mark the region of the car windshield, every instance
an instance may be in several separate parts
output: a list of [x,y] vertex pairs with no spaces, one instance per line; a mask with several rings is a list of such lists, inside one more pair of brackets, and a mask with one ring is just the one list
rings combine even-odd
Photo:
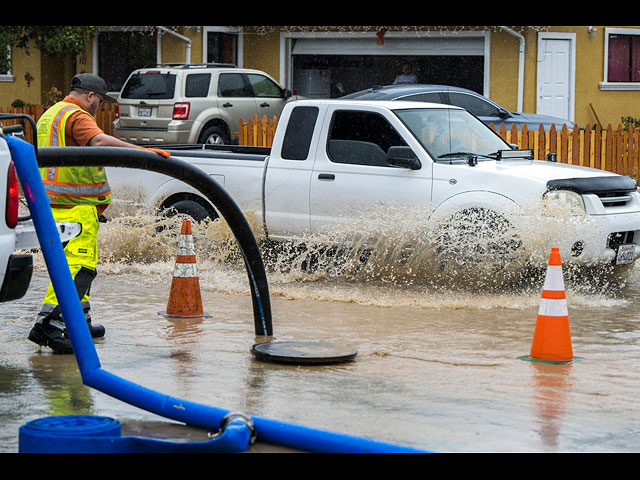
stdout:
[[121,96],[124,99],[139,99],[143,100],[154,99],[173,99],[176,80],[176,75],[172,74],[164,74],[153,72],[132,75],[124,86]]
[[511,148],[501,137],[479,120],[465,110],[451,109],[404,109],[394,111],[435,161],[451,161],[457,159],[464,159],[471,155],[478,156],[478,160],[490,158],[496,159],[496,152]]

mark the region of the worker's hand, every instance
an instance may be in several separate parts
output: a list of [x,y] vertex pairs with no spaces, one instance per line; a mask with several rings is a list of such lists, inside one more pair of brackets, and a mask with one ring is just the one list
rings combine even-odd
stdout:
[[160,149],[154,148],[139,147],[140,149],[150,151],[161,155],[165,157],[165,158],[170,156],[170,153]]

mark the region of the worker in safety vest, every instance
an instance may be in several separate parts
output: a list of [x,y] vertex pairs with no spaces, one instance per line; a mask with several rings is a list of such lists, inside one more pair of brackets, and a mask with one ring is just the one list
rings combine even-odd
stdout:
[[[64,244],[64,250],[91,334],[93,338],[103,337],[106,332],[104,326],[91,323],[89,296],[91,284],[97,273],[97,238],[100,216],[112,201],[112,195],[104,167],[62,167],[40,168],[41,175],[55,221],[81,224],[81,233]],[[99,108],[105,101],[114,102],[114,98],[106,94],[106,82],[96,74],[84,73],[73,76],[69,95],[48,109],[37,122],[37,138],[39,147],[110,146],[132,148],[142,148],[106,134],[98,126],[94,117]],[[66,334],[64,321],[51,283],[44,297],[42,308],[28,338],[39,345],[51,347],[56,353],[73,353],[72,345]],[[164,156],[170,155],[160,150],[151,149]]]

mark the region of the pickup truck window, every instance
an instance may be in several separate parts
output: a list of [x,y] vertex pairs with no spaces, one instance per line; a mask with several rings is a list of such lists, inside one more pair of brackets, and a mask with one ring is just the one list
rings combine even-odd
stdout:
[[394,112],[424,147],[434,161],[454,162],[455,160],[462,161],[470,154],[481,156],[480,160],[487,156],[495,158],[495,153],[500,150],[512,149],[499,135],[467,111],[459,109],[418,109],[399,110]]
[[209,73],[199,74],[191,74],[187,75],[186,79],[185,96],[190,98],[197,97],[207,97],[209,92],[209,88],[211,79],[211,74]]
[[308,156],[312,137],[314,132],[316,120],[319,112],[318,107],[312,107],[305,106],[301,107],[295,107],[292,111],[287,127],[284,138],[281,153],[281,158],[289,160],[306,160]]
[[218,84],[219,97],[252,97],[251,89],[247,84],[243,75],[234,73],[232,74],[220,74]]
[[331,161],[338,163],[343,163],[374,166],[391,167],[387,162],[387,152],[391,146],[406,146],[407,144],[383,116],[376,113],[364,111],[338,110],[333,115],[327,146],[327,152]]

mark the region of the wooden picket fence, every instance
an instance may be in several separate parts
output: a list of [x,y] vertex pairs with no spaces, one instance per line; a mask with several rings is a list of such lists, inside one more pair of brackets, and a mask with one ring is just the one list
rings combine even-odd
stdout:
[[238,144],[242,146],[248,146],[271,147],[276,129],[278,121],[277,117],[267,118],[266,115],[260,118],[256,115],[246,123],[240,118],[239,125],[239,129],[236,133],[238,138]]
[[[115,118],[115,107],[113,103],[104,103],[99,109],[96,115],[96,121],[99,127],[107,134],[112,135],[112,125]],[[8,107],[6,108],[0,107],[0,113],[17,114],[25,114],[30,116],[37,122],[41,115],[49,108],[42,105],[27,105],[23,107]],[[24,126],[25,141],[33,142],[33,132],[29,126]],[[0,123],[5,126],[15,125],[22,122],[18,120],[4,120],[0,119]]]
[[589,124],[582,130],[576,127],[569,131],[565,124],[559,132],[553,125],[548,131],[541,126],[536,130],[529,130],[526,125],[520,130],[514,127],[508,131],[502,123],[500,128],[495,130],[509,143],[515,144],[522,149],[532,149],[534,153],[534,159],[545,160],[548,153],[557,153],[557,162],[595,168],[633,177],[637,180],[640,178],[640,130],[634,129],[632,124],[625,130],[621,124],[614,130],[610,124],[604,130],[599,124],[592,128]]

